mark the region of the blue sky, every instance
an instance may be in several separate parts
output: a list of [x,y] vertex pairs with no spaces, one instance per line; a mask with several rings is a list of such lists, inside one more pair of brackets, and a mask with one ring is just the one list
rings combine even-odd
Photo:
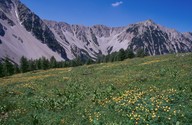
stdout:
[[126,26],[130,24],[150,19],[154,20],[157,23],[167,27],[175,29],[182,32],[192,31],[192,0],[20,0],[39,16],[44,19],[66,22],[70,24],[78,24],[90,26],[97,24],[104,24],[104,25],[117,27],[118,26]]

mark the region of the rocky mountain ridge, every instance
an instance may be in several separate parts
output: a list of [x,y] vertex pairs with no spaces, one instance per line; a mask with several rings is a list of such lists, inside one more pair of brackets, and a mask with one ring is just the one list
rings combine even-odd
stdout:
[[170,29],[157,24],[151,20],[146,21],[137,23],[122,27],[109,27],[102,25],[95,25],[90,27],[79,25],[71,25],[67,23],[63,22],[59,22],[53,21],[43,20],[18,0],[0,0],[0,58],[8,57],[14,61],[18,63],[21,56],[34,59],[39,58],[43,56],[47,58],[54,56],[58,60],[64,60],[73,59],[77,57],[85,58],[85,59],[89,58],[96,59],[98,55],[106,55],[116,51],[119,51],[121,48],[126,49],[128,48],[133,50],[135,52],[140,48],[144,49],[147,54],[152,55],[157,55],[170,53],[191,52],[192,50],[192,33],[181,33],[173,29]]
[[90,27],[83,26],[77,25],[71,25],[66,23],[51,21],[44,20],[44,21],[52,31],[55,35],[57,40],[61,42],[61,44],[65,45],[68,50],[72,52],[73,50],[72,46],[75,46],[75,48],[79,48],[80,50],[84,50],[88,52],[93,57],[98,54],[108,54],[112,52],[119,51],[121,48],[126,49],[128,48],[133,50],[135,53],[139,48],[143,48],[149,55],[157,55],[170,53],[175,52],[175,53],[184,52],[191,52],[192,48],[191,39],[191,33],[181,33],[175,30],[164,27],[155,23],[151,20],[129,25],[126,27],[109,27],[102,25],[97,25]]

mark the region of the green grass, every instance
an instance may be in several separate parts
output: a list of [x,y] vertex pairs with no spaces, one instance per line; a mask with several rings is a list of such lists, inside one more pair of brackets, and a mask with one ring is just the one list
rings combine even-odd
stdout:
[[53,125],[64,124],[68,125],[77,124],[87,125],[85,124],[106,125],[134,125],[138,124],[171,125],[187,125],[192,124],[192,54],[181,54],[177,55],[169,55],[131,59],[120,62],[102,64],[88,65],[71,68],[55,69],[44,71],[31,72],[24,74],[18,74],[10,77],[0,78],[0,124],[4,125],[37,125]]

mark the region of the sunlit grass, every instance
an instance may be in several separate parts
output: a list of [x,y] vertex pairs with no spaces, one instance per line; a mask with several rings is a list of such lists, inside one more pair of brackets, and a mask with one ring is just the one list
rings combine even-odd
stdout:
[[25,124],[29,125],[36,124],[43,124],[47,125],[52,124],[67,124],[89,124],[123,125],[150,124],[188,124],[192,123],[191,117],[192,107],[192,54],[182,54],[178,55],[172,55],[138,58],[126,60],[122,62],[107,63],[91,65],[86,65],[78,67],[70,68],[53,69],[44,71],[38,71],[15,75],[10,77],[0,78],[0,124]]

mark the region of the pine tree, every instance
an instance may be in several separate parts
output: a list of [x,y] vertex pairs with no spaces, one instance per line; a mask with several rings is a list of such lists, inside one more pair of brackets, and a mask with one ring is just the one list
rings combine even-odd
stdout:
[[49,69],[49,64],[50,66],[49,61],[49,60],[44,57],[42,57],[41,62],[41,69],[45,70],[48,69]]
[[103,56],[100,56],[100,63],[104,63],[105,61],[105,55],[101,55]]
[[40,58],[35,61],[36,69],[38,70],[42,69],[41,63],[42,61],[42,59]]
[[118,61],[123,61],[126,57],[126,53],[125,53],[124,49],[120,49],[120,51],[118,53]]
[[27,57],[26,59],[23,55],[20,60],[20,69],[22,73],[28,72],[29,70],[29,63],[27,59]]
[[81,57],[77,57],[75,60],[76,62],[76,66],[80,66],[83,65],[83,60],[82,62]]
[[134,52],[130,49],[127,49],[126,52],[126,58],[134,58],[135,56]]
[[88,65],[95,63],[94,62],[90,57],[88,60],[87,58],[86,65]]
[[142,57],[146,56],[144,50],[142,49],[138,49],[136,55],[138,57]]
[[36,70],[36,65],[35,61],[31,59],[31,60],[28,61],[28,66],[29,64],[28,68],[28,71],[32,71]]
[[103,56],[103,62],[105,63],[109,62],[109,57],[107,56]]
[[14,67],[14,74],[20,73],[20,69],[19,69],[18,65],[15,64]]
[[13,62],[12,64],[9,60],[8,63],[8,67],[9,75],[13,75],[14,73],[14,67]]
[[50,68],[56,68],[57,66],[57,62],[54,56],[53,55],[50,59]]
[[57,63],[56,69],[57,68],[63,68],[64,66],[64,62],[62,61],[58,62]]
[[102,61],[102,56],[100,54],[97,58],[96,63],[101,63]]
[[0,62],[0,77],[3,77],[3,66]]
[[118,53],[114,52],[110,54],[109,57],[109,62],[114,62],[117,55],[117,54]]
[[62,68],[67,67],[69,67],[70,66],[69,61],[61,61],[62,65]]
[[70,68],[71,67],[75,67],[76,65],[76,61],[74,60],[70,60],[69,63]]
[[3,68],[3,75],[5,76],[9,76],[14,74],[14,65],[10,62],[8,58],[6,57],[5,61],[4,59]]

